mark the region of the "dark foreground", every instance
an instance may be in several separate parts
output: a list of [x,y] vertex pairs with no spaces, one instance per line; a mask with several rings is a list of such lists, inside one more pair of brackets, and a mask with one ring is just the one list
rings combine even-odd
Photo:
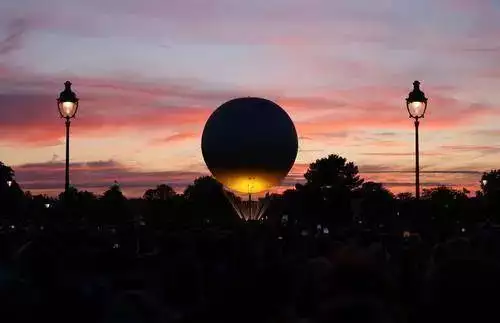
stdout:
[[500,255],[500,237],[493,228],[481,228],[438,244],[429,243],[416,236],[389,235],[360,229],[320,235],[289,231],[279,233],[260,224],[243,226],[230,230],[211,228],[180,230],[174,232],[141,234],[108,228],[93,230],[47,230],[34,232],[10,228],[2,233],[0,279],[2,322],[280,322],[483,322],[496,320],[500,273],[498,262]]

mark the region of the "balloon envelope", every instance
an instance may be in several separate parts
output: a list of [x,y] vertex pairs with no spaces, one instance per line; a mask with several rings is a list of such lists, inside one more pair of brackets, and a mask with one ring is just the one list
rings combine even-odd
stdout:
[[298,141],[296,129],[292,121],[286,112],[274,102],[260,98],[247,97],[234,99],[225,103],[215,110],[206,123],[203,132],[201,145],[203,157],[207,166],[216,179],[228,188],[241,193],[257,193],[268,189],[279,184],[288,173],[294,164],[298,148]]

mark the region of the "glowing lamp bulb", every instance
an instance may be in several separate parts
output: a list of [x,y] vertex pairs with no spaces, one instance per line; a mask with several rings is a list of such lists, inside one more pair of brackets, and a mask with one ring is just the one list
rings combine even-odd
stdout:
[[74,105],[72,102],[64,102],[63,105],[64,112],[69,115],[72,112]]
[[67,102],[62,102],[62,115],[65,117],[73,117],[75,112],[76,104],[72,102],[66,101]]
[[424,104],[422,102],[416,101],[411,103],[410,104],[410,108],[412,112],[412,115],[417,116],[422,116],[424,108]]

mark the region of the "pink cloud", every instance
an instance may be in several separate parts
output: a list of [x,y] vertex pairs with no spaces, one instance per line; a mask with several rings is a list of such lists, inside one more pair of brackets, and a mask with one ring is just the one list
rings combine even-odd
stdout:
[[[209,90],[201,84],[146,82],[119,81],[112,79],[93,79],[77,78],[74,82],[75,89],[82,100],[79,113],[72,127],[74,136],[105,136],[134,131],[157,129],[165,129],[179,134],[165,140],[178,140],[196,136],[209,116],[219,104],[233,97],[241,96],[244,91],[218,90]],[[412,126],[403,105],[404,90],[392,87],[365,87],[348,90],[328,90],[321,94],[300,97],[286,96],[278,96],[276,101],[286,109],[295,121],[300,136],[318,140],[322,136],[329,136],[334,133],[342,133],[345,138],[346,131],[357,131],[369,129],[412,130]],[[42,80],[31,84],[30,93],[23,92],[0,94],[0,110],[4,116],[0,122],[0,130],[3,142],[15,143],[20,142],[33,145],[56,145],[64,135],[63,122],[57,118],[55,95],[47,95],[48,88],[55,87],[55,82]],[[422,123],[422,127],[432,130],[447,129],[469,126],[482,118],[496,116],[499,112],[492,106],[466,103],[444,96],[433,95],[431,90],[428,116]],[[402,144],[396,140],[384,140],[383,146],[398,146]],[[268,92],[265,96],[274,99]],[[368,95],[365,99],[360,93]]]
[[[412,125],[408,119],[408,114],[403,102],[404,92],[389,88],[376,88],[370,89],[366,88],[332,93],[331,97],[337,100],[345,100],[343,105],[339,106],[330,105],[331,114],[307,120],[297,122],[297,128],[302,135],[309,136],[337,131],[363,129],[387,129],[396,130],[411,129]],[[467,127],[475,123],[481,122],[484,118],[498,116],[500,112],[493,106],[482,104],[471,104],[447,97],[435,95],[431,96],[427,94],[430,98],[426,117],[421,123],[422,127],[433,130]],[[368,95],[368,97],[358,95],[357,92]],[[323,109],[328,109],[327,102]]]
[[22,38],[25,33],[27,29],[27,24],[26,20],[22,19],[15,19],[9,23],[6,35],[3,39],[0,37],[0,56],[9,54],[11,52],[21,48],[21,44]]
[[[205,108],[177,107],[165,107],[165,109],[145,109],[140,113],[119,113],[115,115],[111,113],[100,115],[96,113],[82,111],[85,107],[85,101],[81,101],[80,114],[73,122],[72,129],[73,136],[98,136],[117,135],[121,133],[133,131],[141,131],[141,129],[174,129],[179,126],[194,125],[201,126],[211,113],[212,109]],[[25,105],[26,109],[22,109],[18,106],[14,105],[5,106],[9,111],[8,117],[1,121],[0,133],[4,142],[20,142],[33,145],[50,145],[57,144],[60,138],[64,137],[64,123],[57,115],[55,104],[51,104],[44,109],[50,113],[36,113],[30,114],[30,111],[39,110],[44,105],[29,107]],[[26,115],[25,120],[21,117]],[[119,102],[115,107],[119,107]],[[2,98],[0,94],[0,103]]]
[[[170,185],[180,192],[197,177],[206,175],[206,173],[193,172],[187,171],[147,171],[125,165],[110,159],[109,161],[100,161],[77,163],[72,163],[70,166],[72,184],[79,189],[84,190],[90,190],[100,194],[109,187],[115,180],[118,181],[124,190],[132,194],[131,196],[141,196],[144,191],[149,188],[154,187],[158,184],[165,183]],[[64,183],[64,171],[65,167],[63,162],[46,162],[13,166],[16,173],[16,179],[24,190],[29,190],[35,192],[48,192],[53,191],[58,193],[63,190]]]
[[168,143],[177,142],[200,137],[200,133],[190,132],[180,132],[160,139],[154,140],[154,143],[157,144],[162,143],[160,144]]
[[[73,133],[78,136],[104,135],[134,130],[162,128],[173,129],[193,125],[201,126],[218,104],[222,102],[231,95],[222,91],[209,91],[194,85],[178,85],[174,83],[136,83],[102,79],[75,79],[74,88],[80,98],[80,107],[77,117],[73,122]],[[63,122],[58,117],[55,97],[60,89],[55,82],[34,77],[24,84],[10,81],[8,76],[17,74],[7,68],[4,80],[0,79],[0,83],[7,89],[23,84],[20,89],[13,89],[11,93],[0,93],[0,130],[2,142],[20,142],[39,145],[44,144],[50,145],[56,144],[63,135]],[[50,88],[54,93],[48,94]],[[20,81],[30,76],[26,75]]]
[[[149,171],[123,164],[113,160],[100,161],[72,163],[70,167],[71,173],[71,182],[79,189],[101,193],[109,187],[115,180],[119,182],[122,188],[130,197],[141,196],[145,190],[162,183],[168,184],[175,188],[178,192],[182,192],[196,177],[208,175],[208,172],[184,171],[180,170],[174,171]],[[63,189],[64,171],[64,162],[51,161],[53,162],[37,163],[13,166],[16,173],[16,179],[24,190],[29,190],[35,193],[47,193],[56,195]],[[360,174],[365,180],[381,182],[395,193],[414,190],[414,171],[393,166],[369,165],[359,165]],[[478,189],[479,181],[482,171],[477,170],[421,170],[422,188],[444,185],[456,188],[465,187],[473,191]],[[303,175],[309,167],[309,163],[296,163],[280,187],[272,188],[271,192],[280,192],[286,189],[294,187],[295,183],[304,183]]]

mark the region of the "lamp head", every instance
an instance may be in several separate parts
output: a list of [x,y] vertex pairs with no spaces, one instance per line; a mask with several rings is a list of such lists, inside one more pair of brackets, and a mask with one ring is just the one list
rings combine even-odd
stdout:
[[413,90],[409,94],[407,99],[406,97],[406,102],[407,108],[410,118],[414,118],[416,119],[423,118],[425,114],[427,107],[427,102],[428,100],[423,92],[421,91],[420,86],[421,83],[418,81],[413,82]]
[[60,94],[59,98],[57,99],[58,105],[58,109],[61,117],[63,118],[70,119],[75,117],[78,108],[78,104],[79,100],[76,95],[71,88],[72,83],[69,81],[64,82],[65,88]]

